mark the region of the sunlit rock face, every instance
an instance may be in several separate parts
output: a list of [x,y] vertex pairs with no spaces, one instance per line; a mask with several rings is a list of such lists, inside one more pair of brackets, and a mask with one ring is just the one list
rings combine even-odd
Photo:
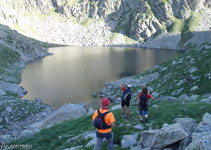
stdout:
[[[143,45],[139,44],[148,40],[152,43],[157,40],[160,41],[168,40],[171,44],[166,44],[169,42],[161,42],[161,44],[154,44],[149,47],[156,47],[154,48],[166,47],[174,49],[182,39],[177,35],[181,32],[177,30],[177,34],[160,34],[163,32],[165,33],[168,28],[172,26],[180,20],[183,22],[191,17],[195,13],[203,12],[206,17],[210,17],[207,7],[210,7],[210,1],[204,0],[171,0],[167,1],[161,0],[156,1],[152,0],[149,1],[145,0],[127,0],[123,1],[117,0],[81,0],[83,1],[57,0],[52,1],[48,0],[43,1],[25,0],[16,2],[9,0],[5,0],[1,2],[0,11],[0,19],[1,23],[9,26],[28,36],[32,37],[45,42],[70,45],[107,45],[138,44],[141,46],[146,46],[150,44]],[[202,27],[194,29],[196,31],[201,31],[211,24],[210,21],[200,23]],[[195,35],[193,37],[203,36],[203,34]],[[170,42],[175,40],[175,36],[177,38],[176,42]],[[190,41],[193,43],[197,41]],[[163,35],[160,38],[159,35]]]

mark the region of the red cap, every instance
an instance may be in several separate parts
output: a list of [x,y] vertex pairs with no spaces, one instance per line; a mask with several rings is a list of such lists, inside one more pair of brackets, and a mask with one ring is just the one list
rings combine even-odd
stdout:
[[109,105],[110,102],[108,98],[104,97],[106,98],[102,98],[102,106],[104,107],[108,105]]

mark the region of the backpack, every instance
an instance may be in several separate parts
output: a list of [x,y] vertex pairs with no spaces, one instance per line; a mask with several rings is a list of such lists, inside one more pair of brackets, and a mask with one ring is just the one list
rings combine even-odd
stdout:
[[146,96],[142,94],[141,93],[140,100],[140,106],[147,106],[147,99],[148,101],[147,97],[148,96]]
[[105,115],[111,112],[108,111],[104,113],[100,113],[100,110],[98,110],[98,114],[97,118],[95,118],[94,122],[94,126],[98,129],[108,129],[112,126],[106,124],[104,120]]
[[126,100],[124,101],[129,100],[130,100],[132,95],[132,93],[129,89],[125,95],[124,94],[123,100]]

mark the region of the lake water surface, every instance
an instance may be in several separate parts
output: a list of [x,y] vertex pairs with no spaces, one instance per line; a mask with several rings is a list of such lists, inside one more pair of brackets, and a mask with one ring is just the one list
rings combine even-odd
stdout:
[[34,61],[27,65],[22,74],[22,80],[21,84],[29,93],[23,97],[28,99],[41,98],[43,102],[52,106],[52,107],[57,108],[67,103],[76,103],[82,101],[96,109],[100,107],[100,98],[93,98],[92,96],[94,92],[101,90],[106,82],[118,80],[123,77],[137,74],[151,68],[156,65],[168,60],[181,54],[184,51],[154,49],[111,47],[60,47],[56,48],[51,48],[49,51],[55,55],[48,56]]

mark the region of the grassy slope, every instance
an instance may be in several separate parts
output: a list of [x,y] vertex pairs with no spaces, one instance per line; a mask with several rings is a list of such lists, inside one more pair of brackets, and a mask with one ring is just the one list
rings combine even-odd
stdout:
[[[41,45],[44,47],[56,46],[55,45],[41,42],[21,35],[18,33],[3,25],[0,25],[0,30],[2,30],[5,35],[5,39],[2,40],[4,41],[0,41],[0,84],[2,83],[3,85],[8,83],[13,84],[19,84],[21,81],[21,75],[23,67],[22,61],[23,61],[20,54],[20,51],[24,52],[27,56],[35,57],[35,54],[31,53],[33,52],[33,46],[37,44],[37,45]],[[9,91],[8,91],[4,89],[6,93],[5,95],[0,96],[0,117],[4,120],[0,122],[0,126],[3,126],[5,129],[8,124],[5,120],[6,117],[9,121],[22,121],[28,117],[34,114],[41,112],[41,111],[48,105],[39,103],[39,104],[33,101],[23,100],[19,99],[17,93]],[[31,44],[30,45],[28,50],[18,50],[13,47],[21,47],[27,44]],[[11,107],[12,108],[14,113],[10,113],[9,116],[5,111],[7,107]]]
[[[94,129],[91,123],[91,116],[86,116],[88,117],[84,117],[74,120],[66,121],[58,125],[54,125],[54,126],[48,129],[43,130],[34,136],[30,138],[26,139],[21,139],[15,142],[15,144],[28,144],[33,146],[33,150],[41,150],[45,149],[53,150],[69,148],[75,146],[81,145],[84,147],[81,149],[93,149],[93,146],[86,148],[85,146],[89,141],[91,139],[85,139],[81,138],[69,143],[65,143],[69,138],[76,136],[87,131],[93,131]],[[200,121],[204,113],[207,112],[211,113],[211,104],[200,103],[194,102],[186,102],[182,105],[180,102],[172,101],[161,101],[155,100],[151,103],[161,106],[157,108],[150,107],[149,112],[150,119],[149,123],[150,123],[153,129],[161,128],[163,123],[173,123],[176,117],[190,117]],[[136,107],[132,105],[131,110],[132,117],[130,120],[126,120],[122,119],[121,114],[121,110],[117,110],[113,111],[116,119],[116,127],[113,129],[114,133],[114,144],[119,145],[114,149],[121,149],[121,140],[123,135],[138,133],[140,138],[141,133],[142,132],[132,127],[139,124],[140,124],[138,118],[139,118]],[[102,149],[106,149],[106,144],[105,142]],[[132,126],[125,126],[130,123]],[[150,126],[145,126],[147,130]],[[123,127],[118,125],[123,124]]]
[[[193,92],[193,94],[198,94],[202,95],[207,93],[211,93],[210,83],[211,81],[206,79],[203,75],[210,71],[211,65],[210,61],[211,55],[211,51],[205,48],[201,48],[201,50],[195,50],[189,51],[175,59],[177,61],[181,61],[181,63],[177,63],[176,65],[172,66],[172,60],[167,62],[160,65],[160,67],[156,67],[146,72],[141,74],[143,76],[150,74],[154,72],[159,72],[160,76],[158,80],[147,85],[153,87],[155,91],[162,92],[168,95],[177,88],[174,81],[178,79],[180,75],[184,76],[189,75],[187,71],[189,68],[195,66],[201,70],[193,74],[200,77],[200,81],[191,81],[193,85],[197,85],[201,88],[197,91]],[[70,138],[85,132],[86,131],[93,131],[94,129],[91,123],[91,116],[87,116],[74,120],[70,120],[54,126],[48,129],[44,130],[32,137],[27,139],[21,139],[15,142],[15,144],[32,144],[33,149],[37,150],[46,149],[52,150],[68,148],[74,146],[81,145],[84,147],[81,149],[93,149],[93,147],[86,148],[85,146],[89,141],[91,139],[86,139],[80,138],[70,143],[65,142]],[[173,123],[175,118],[180,117],[190,117],[195,119],[199,122],[205,112],[211,113],[211,104],[203,103],[196,101],[186,101],[182,104],[181,101],[172,101],[158,100],[154,99],[152,103],[160,106],[158,108],[150,107],[149,112],[150,119],[149,124],[154,129],[161,128],[163,123]],[[121,110],[117,110],[113,111],[116,118],[116,128],[114,128],[114,144],[119,145],[114,149],[121,149],[121,140],[123,135],[129,134],[133,134],[138,132],[140,137],[141,132],[134,128],[133,127],[134,125],[139,124],[137,109],[135,106],[131,106],[131,112],[132,116],[131,120],[123,120],[121,116]],[[185,83],[178,88],[184,87],[186,89],[181,93],[189,91],[190,87],[191,88],[189,84]],[[159,84],[162,84],[162,86],[158,88],[155,87]],[[166,75],[170,73],[172,73],[167,79]],[[104,142],[103,149],[106,149],[106,145]],[[192,61],[189,59],[194,59],[193,63],[189,63]],[[166,71],[161,69],[168,67]],[[132,126],[126,126],[129,122]],[[146,125],[146,129],[150,128]],[[123,127],[118,125],[123,124]],[[136,75],[138,77],[141,75]]]
[[[0,117],[4,119],[5,117],[6,117],[11,121],[21,121],[25,119],[29,116],[33,114],[35,114],[41,111],[45,108],[45,104],[41,105],[37,107],[36,103],[30,101],[24,100],[17,100],[18,96],[16,93],[12,93],[9,91],[5,91],[6,93],[5,95],[0,97],[0,102],[1,100],[0,107]],[[0,44],[0,77],[1,75],[0,82],[8,82],[14,84],[18,84],[21,80],[21,70],[22,68],[18,65],[21,60],[20,59],[20,54],[11,49],[11,48],[4,45]],[[13,108],[14,114],[11,114],[8,116],[5,116],[4,112],[7,107],[9,107]],[[3,120],[0,124],[0,125],[4,127],[8,124]]]
[[[147,87],[152,87],[154,90],[154,92],[162,93],[160,94],[165,95],[171,95],[177,97],[178,97],[185,93],[189,95],[189,96],[194,95],[198,95],[202,96],[206,94],[211,93],[211,87],[210,89],[211,81],[211,80],[206,78],[205,74],[211,73],[211,69],[210,71],[211,65],[211,52],[210,48],[200,47],[198,47],[193,50],[189,51],[188,51],[182,55],[181,55],[176,58],[162,64],[146,72],[136,76],[138,78],[141,76],[146,76],[153,73],[158,72],[160,75],[158,79],[156,81],[148,83]],[[176,85],[181,81],[185,81],[186,77],[188,77],[189,76],[191,78],[190,83],[185,82],[180,85]],[[189,70],[192,66],[198,69],[198,71],[191,73],[190,74]],[[189,92],[191,88],[197,85],[200,89],[192,92]],[[172,94],[175,90],[180,89],[181,89],[184,88],[180,93],[173,95]],[[172,66],[173,61],[177,63],[173,65]],[[205,44],[206,46],[206,44],[210,46],[210,44],[206,43]],[[195,77],[199,77],[196,80]],[[164,69],[162,68],[166,68],[166,70]]]
[[[8,47],[4,46],[5,45],[0,44],[0,75],[10,77],[14,77],[18,76],[15,74],[17,74],[16,70],[14,66],[17,66],[14,64],[20,60],[20,56],[19,53],[16,52],[12,50]],[[0,79],[0,81],[4,80],[4,78]]]

